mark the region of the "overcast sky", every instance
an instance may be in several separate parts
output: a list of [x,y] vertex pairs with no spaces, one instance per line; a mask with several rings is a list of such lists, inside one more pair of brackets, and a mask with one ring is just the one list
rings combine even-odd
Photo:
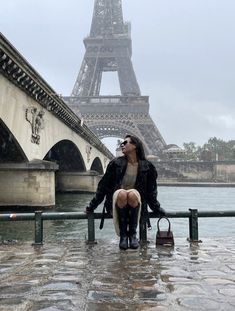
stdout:
[[[132,26],[133,65],[142,94],[150,96],[150,114],[165,140],[167,144],[175,143],[182,147],[183,142],[188,142],[192,141],[199,145],[203,145],[211,136],[227,140],[235,139],[235,23],[235,0],[123,0],[123,12],[125,21],[130,21]],[[89,34],[93,10],[94,0],[0,0],[0,30],[7,38],[53,88],[58,93],[64,95],[70,95],[79,71],[85,51],[83,43],[83,39]],[[102,94],[117,95],[118,85],[115,79],[117,75],[111,77],[106,75],[102,81]]]

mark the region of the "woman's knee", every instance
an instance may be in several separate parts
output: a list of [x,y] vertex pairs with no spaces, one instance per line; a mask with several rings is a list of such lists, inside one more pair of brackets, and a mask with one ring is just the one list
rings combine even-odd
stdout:
[[127,201],[128,205],[130,205],[132,207],[138,207],[139,205],[139,199],[135,192],[134,191],[130,191],[128,194]]
[[118,194],[117,197],[117,199],[116,204],[119,205],[117,206],[121,208],[127,205],[127,192],[125,190],[121,190]]

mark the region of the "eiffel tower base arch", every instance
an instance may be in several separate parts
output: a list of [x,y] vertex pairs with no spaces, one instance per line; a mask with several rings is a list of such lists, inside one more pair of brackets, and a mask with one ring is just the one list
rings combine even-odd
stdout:
[[145,149],[147,155],[153,155],[159,157],[163,156],[162,152],[165,148],[165,143],[161,135],[149,114],[149,109],[148,96],[108,96],[86,97],[80,97],[76,96],[72,97],[64,97],[65,101],[72,110],[83,118],[87,126],[101,139],[108,137],[124,138],[126,134],[136,135],[143,142]]

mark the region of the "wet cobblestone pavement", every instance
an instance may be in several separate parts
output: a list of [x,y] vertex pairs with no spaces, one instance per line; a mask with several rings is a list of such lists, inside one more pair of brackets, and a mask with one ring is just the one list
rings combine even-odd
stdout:
[[203,243],[196,245],[191,245],[184,239],[175,239],[175,248],[163,247],[156,248],[153,241],[137,250],[119,251],[117,240],[100,240],[94,245],[88,245],[83,241],[79,240],[57,243],[46,243],[40,247],[35,247],[28,243],[12,243],[8,244],[0,243],[0,311],[61,311],[84,310],[88,311],[125,310],[135,311],[194,310],[235,310],[235,242],[228,239],[203,239]]

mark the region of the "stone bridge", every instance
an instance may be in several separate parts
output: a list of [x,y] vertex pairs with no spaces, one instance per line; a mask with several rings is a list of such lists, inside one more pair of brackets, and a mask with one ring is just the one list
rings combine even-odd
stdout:
[[55,205],[55,189],[62,191],[94,191],[100,176],[104,173],[109,160],[113,158],[112,154],[83,122],[69,108],[62,99],[17,51],[0,32],[0,206],[12,205],[45,206]]

